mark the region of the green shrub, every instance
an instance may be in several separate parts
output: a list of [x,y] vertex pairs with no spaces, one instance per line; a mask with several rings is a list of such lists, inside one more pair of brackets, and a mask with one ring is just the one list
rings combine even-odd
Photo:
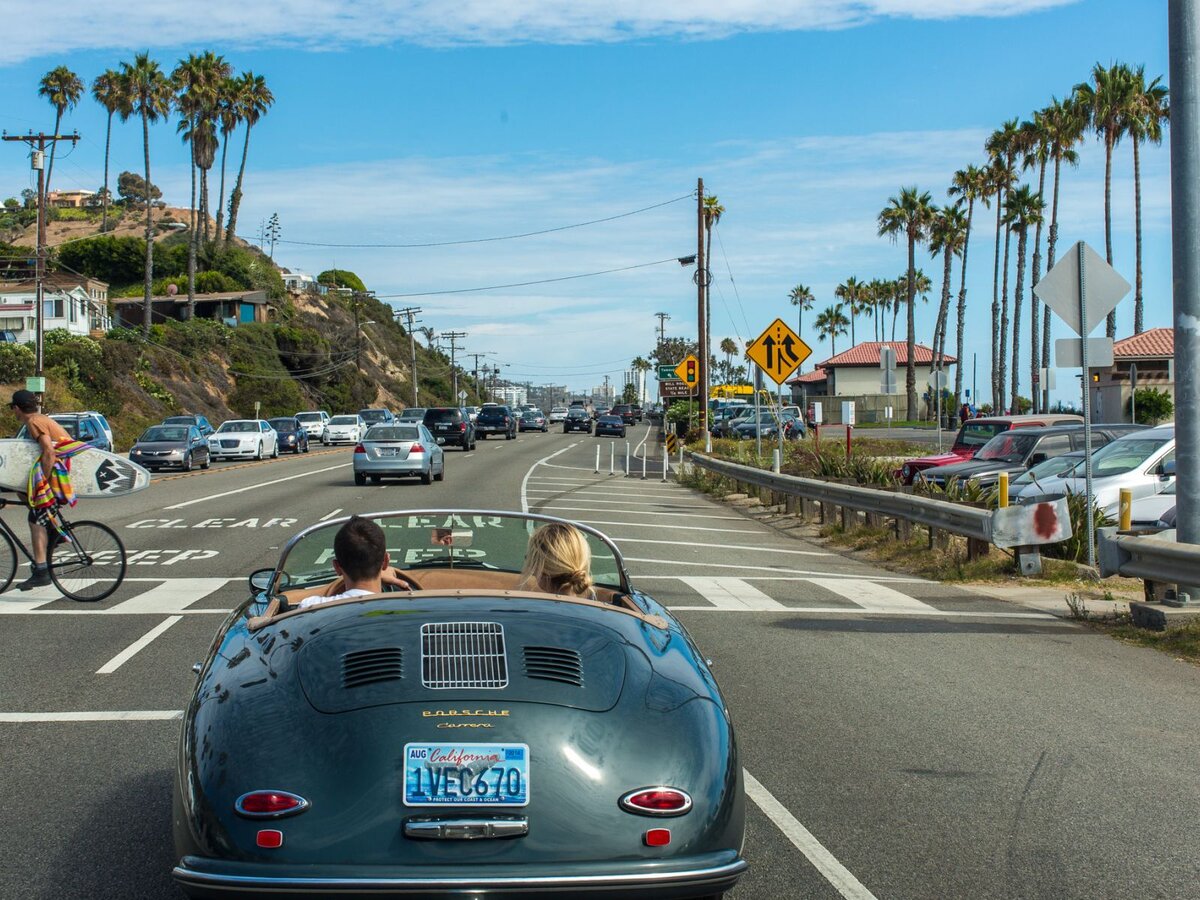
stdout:
[[359,277],[353,272],[347,270],[331,269],[321,272],[317,277],[317,282],[332,287],[346,287],[352,290],[365,292],[367,289]]
[[1125,403],[1125,413],[1130,415],[1134,399],[1136,399],[1136,421],[1140,424],[1154,425],[1171,418],[1174,411],[1173,401],[1168,393],[1154,388],[1137,389],[1133,398]]
[[34,350],[30,345],[6,343],[0,345],[0,383],[9,384],[21,382],[26,378],[35,374],[36,359]]

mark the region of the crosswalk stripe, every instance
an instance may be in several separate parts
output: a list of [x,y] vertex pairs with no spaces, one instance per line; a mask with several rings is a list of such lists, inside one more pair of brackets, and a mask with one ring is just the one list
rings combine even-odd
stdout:
[[808,579],[811,583],[851,601],[863,609],[890,612],[906,611],[923,612],[936,611],[934,607],[887,586],[866,579],[841,579],[816,577]]
[[787,607],[741,579],[729,577],[702,577],[690,576],[681,579],[717,608],[731,610],[787,611]]
[[187,607],[220,589],[234,579],[224,578],[183,578],[165,581],[147,591],[114,606],[107,612],[118,612],[122,614],[175,614],[185,611]]

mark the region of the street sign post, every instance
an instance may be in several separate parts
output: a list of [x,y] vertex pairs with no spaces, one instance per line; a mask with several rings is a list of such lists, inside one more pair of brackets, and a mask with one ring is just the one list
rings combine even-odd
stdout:
[[673,381],[679,379],[675,372],[677,364],[660,364],[657,368],[657,376],[659,381]]
[[759,366],[765,376],[780,386],[813,352],[793,330],[778,317],[751,344],[746,351],[749,358]]
[[894,348],[883,346],[880,352],[881,386],[881,393],[890,395],[897,392],[896,371],[896,354]]
[[1136,404],[1137,376],[1138,374],[1136,364],[1131,363],[1129,368],[1131,408],[1131,423],[1136,424]]
[[928,382],[934,407],[934,415],[937,427],[937,442],[939,453],[942,448],[941,419],[942,397],[942,390],[946,387],[948,380],[946,373],[939,370],[931,371]]
[[1039,282],[1033,289],[1034,294],[1058,314],[1079,337],[1079,354],[1083,385],[1085,498],[1086,508],[1088,565],[1095,568],[1095,518],[1090,513],[1093,502],[1091,424],[1091,395],[1089,379],[1089,334],[1100,320],[1107,316],[1130,290],[1130,284],[1081,240]]
[[464,401],[468,395],[466,391],[460,390],[457,396],[460,401]]

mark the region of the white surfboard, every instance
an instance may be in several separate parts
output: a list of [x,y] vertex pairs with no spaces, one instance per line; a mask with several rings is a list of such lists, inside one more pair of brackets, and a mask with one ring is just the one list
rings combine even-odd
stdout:
[[[78,498],[109,498],[121,496],[144,489],[150,484],[150,473],[141,466],[117,454],[89,447],[70,458],[71,483]],[[0,439],[0,489],[26,491],[29,471],[40,454],[40,447],[34,440]]]

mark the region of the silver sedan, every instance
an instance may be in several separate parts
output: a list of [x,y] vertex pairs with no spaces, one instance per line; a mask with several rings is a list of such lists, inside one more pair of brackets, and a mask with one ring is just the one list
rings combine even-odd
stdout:
[[372,426],[355,449],[353,456],[354,479],[357,485],[364,485],[369,477],[376,484],[384,477],[419,476],[424,484],[444,480],[444,452],[424,424],[417,422],[391,424],[380,424]]

